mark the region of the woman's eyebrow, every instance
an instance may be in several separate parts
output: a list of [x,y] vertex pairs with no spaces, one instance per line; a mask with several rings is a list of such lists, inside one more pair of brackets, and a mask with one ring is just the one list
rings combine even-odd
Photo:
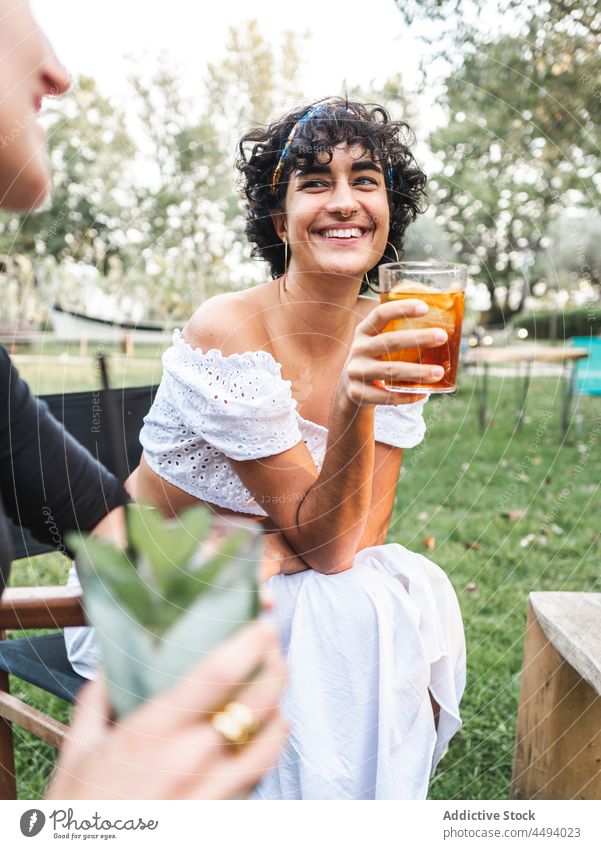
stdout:
[[362,171],[374,171],[380,174],[383,174],[381,167],[376,163],[372,160],[361,160],[353,163],[351,167],[351,172]]
[[[331,175],[331,168],[329,164],[319,164],[315,163],[305,168],[299,168],[296,172],[296,177],[299,178],[309,175]],[[371,160],[366,159],[353,162],[351,166],[351,172],[364,171],[373,171],[382,174],[382,170],[378,164]]]
[[312,165],[302,168],[297,169],[295,177],[303,177],[310,174],[321,175],[328,175],[332,172],[329,164],[312,164]]

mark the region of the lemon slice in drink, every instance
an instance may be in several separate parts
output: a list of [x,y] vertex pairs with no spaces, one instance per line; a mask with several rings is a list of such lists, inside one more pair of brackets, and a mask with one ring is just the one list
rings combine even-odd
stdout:
[[433,294],[438,294],[439,290],[425,285],[417,281],[408,281],[402,281],[389,291],[393,293],[412,294],[420,294],[424,293]]
[[[455,289],[450,289],[446,292],[443,292],[438,289],[430,287],[417,281],[406,281],[396,285],[389,293],[393,298],[397,295],[401,295],[405,297],[408,295],[414,295],[419,298],[421,296],[431,309],[434,307],[440,310],[450,310],[453,306],[454,302],[454,298],[451,292],[455,294]],[[429,314],[428,321],[432,318]]]

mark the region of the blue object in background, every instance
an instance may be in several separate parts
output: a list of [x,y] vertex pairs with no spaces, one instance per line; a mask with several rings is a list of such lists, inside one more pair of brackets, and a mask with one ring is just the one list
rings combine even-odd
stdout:
[[571,342],[573,347],[584,348],[589,349],[589,354],[588,358],[577,361],[575,365],[574,386],[574,391],[581,394],[592,395],[601,395],[601,338],[595,337],[572,337]]

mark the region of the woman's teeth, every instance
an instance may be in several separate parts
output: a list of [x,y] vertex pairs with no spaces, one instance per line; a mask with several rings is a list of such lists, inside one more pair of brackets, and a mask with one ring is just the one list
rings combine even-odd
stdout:
[[354,228],[352,229],[334,229],[323,231],[322,235],[326,238],[360,238],[363,234],[362,230],[358,228]]

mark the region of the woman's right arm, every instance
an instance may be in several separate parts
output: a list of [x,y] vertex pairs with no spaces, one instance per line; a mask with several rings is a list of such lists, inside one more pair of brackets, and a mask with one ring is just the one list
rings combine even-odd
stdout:
[[262,505],[302,560],[317,571],[331,574],[351,567],[365,529],[372,503],[374,463],[374,405],[404,403],[403,397],[374,385],[375,381],[405,380],[430,382],[442,378],[442,368],[382,360],[380,355],[407,347],[435,347],[447,338],[443,330],[433,329],[379,333],[392,319],[424,313],[423,301],[403,300],[379,305],[358,325],[348,358],[342,371],[330,409],[328,442],[322,469],[318,475],[306,445],[302,442],[279,454],[257,460],[229,461],[257,502]]
[[[133,500],[151,503],[169,517],[176,516],[186,508],[200,503],[199,499],[194,497],[163,480],[153,471],[142,456],[140,465],[132,474],[126,482],[126,487]],[[272,521],[267,517],[257,517],[246,515],[245,520],[256,519],[263,526],[265,534],[261,567],[261,579],[264,581],[276,574],[293,574],[310,568],[295,552],[281,532],[274,527]],[[217,515],[228,516],[238,518],[240,514],[206,503],[207,507]]]

